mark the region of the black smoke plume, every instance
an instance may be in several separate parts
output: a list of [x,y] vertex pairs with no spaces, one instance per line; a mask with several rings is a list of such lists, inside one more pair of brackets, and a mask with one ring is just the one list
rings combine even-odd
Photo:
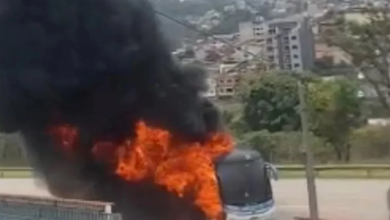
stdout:
[[[214,131],[221,129],[218,112],[214,106],[199,94],[205,89],[203,69],[192,66],[183,66],[174,62],[160,33],[153,8],[147,0],[0,0],[0,132],[20,132],[24,140],[28,158],[53,195],[60,197],[112,201],[123,215],[124,219],[155,220],[204,219],[203,213],[189,202],[178,198],[148,181],[128,183],[114,175],[111,167],[96,162],[91,155],[91,148],[96,140],[102,141],[121,142],[125,136],[134,135],[134,124],[141,119],[150,124],[165,128],[184,140],[193,141],[203,141]],[[71,124],[79,129],[79,137],[77,141],[77,158],[71,160],[61,152],[47,133],[47,128],[58,124]]]

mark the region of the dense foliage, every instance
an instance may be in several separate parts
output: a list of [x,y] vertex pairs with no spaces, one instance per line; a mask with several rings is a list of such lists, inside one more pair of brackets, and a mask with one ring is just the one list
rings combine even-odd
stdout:
[[[354,81],[344,78],[329,80],[314,77],[304,81],[310,128],[309,143],[314,152],[317,163],[341,162],[390,161],[390,151],[389,126],[382,126],[364,125],[362,113],[362,101],[357,94],[358,88]],[[223,111],[222,116],[237,139],[238,147],[249,147],[261,152],[265,159],[278,163],[302,163],[299,101],[297,90],[297,79],[290,73],[268,73],[258,76],[251,76],[243,79],[242,87],[238,95],[241,102],[233,105]],[[4,136],[0,136],[0,165],[23,165],[22,152],[15,136]]]
[[[239,140],[243,145],[250,146],[258,150],[269,159],[273,159],[277,156],[279,160],[296,161],[299,155],[300,131],[300,112],[297,85],[299,79],[304,83],[310,128],[310,144],[314,145],[315,151],[321,161],[327,160],[349,161],[351,157],[352,147],[350,143],[351,135],[363,122],[362,113],[362,100],[358,95],[358,86],[348,78],[341,78],[329,80],[325,80],[319,77],[308,77],[298,78],[292,73],[287,72],[283,73],[267,73],[257,76],[246,77],[243,82],[239,95],[242,102],[242,110],[225,114],[228,124]],[[280,146],[290,142],[294,147]],[[285,152],[290,152],[290,156],[285,156]]]
[[328,143],[333,146],[337,159],[348,161],[350,158],[350,144],[348,143],[350,135],[353,129],[358,126],[361,121],[361,100],[358,96],[358,89],[355,84],[345,79],[341,80],[323,81],[319,81],[309,84],[307,93],[309,97],[310,114],[311,124],[311,129],[316,136],[321,137]]
[[389,72],[390,68],[390,12],[389,8],[379,9],[373,9],[368,9],[363,13],[364,19],[356,20],[347,20],[343,17],[338,18],[335,22],[335,28],[327,30],[324,34],[324,37],[329,44],[337,46],[350,55],[352,59],[352,63],[359,72],[364,75],[364,80],[369,83],[376,93],[380,102],[387,110],[390,115],[390,76]]
[[297,91],[297,85],[296,80],[292,77],[283,73],[276,73],[274,74],[266,74],[261,77],[248,79],[250,85],[248,88],[245,84],[245,90],[241,93],[241,97],[243,104],[243,119],[250,130],[258,131],[259,130],[266,130],[270,132],[275,132],[285,130],[295,130],[299,128],[300,118],[297,109],[299,103]]

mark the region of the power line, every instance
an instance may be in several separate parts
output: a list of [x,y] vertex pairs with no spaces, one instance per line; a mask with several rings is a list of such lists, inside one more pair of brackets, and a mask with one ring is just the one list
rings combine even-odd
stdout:
[[237,46],[233,44],[228,41],[215,37],[214,35],[198,29],[190,24],[186,23],[188,22],[181,21],[166,14],[160,11],[156,10],[155,9],[155,13],[161,16],[181,25],[185,27],[201,34],[205,36],[221,42],[227,45],[242,51],[245,53],[250,55],[254,57],[257,55],[249,51],[240,49],[239,46]]
[[[262,53],[263,51],[260,50],[255,56],[254,55],[250,61],[246,60],[243,61],[239,63],[233,68],[230,70],[229,71],[237,69],[239,69],[241,66],[254,61],[258,59],[260,59],[268,63],[271,63],[271,61],[269,61],[267,57],[263,56]],[[279,66],[280,65],[272,64],[275,66]],[[280,37],[279,33],[277,36],[278,37]]]
[[[226,44],[227,45],[235,48],[239,47],[225,40],[221,39],[218,38],[211,34],[201,30],[183,21],[181,21],[166,14],[157,10],[155,10],[155,13],[159,15],[177,23],[185,27],[201,34],[207,37],[211,37],[213,39],[221,42]],[[242,51],[250,55],[254,56],[256,55],[250,52],[251,51],[244,50]]]
[[[259,52],[253,56],[251,60],[245,60],[240,62],[235,66],[227,71],[230,71],[237,70],[244,67],[257,60],[258,59],[266,60],[265,59],[264,57],[263,59],[261,55],[262,51],[261,51]],[[269,62],[268,60],[267,62]]]
[[183,26],[187,28],[203,35],[204,36],[209,37],[215,40],[223,43],[229,46],[245,53],[252,56],[252,60],[246,60],[242,61],[235,66],[228,70],[229,71],[239,69],[243,66],[258,59],[260,59],[265,62],[270,63],[270,61],[265,57],[261,55],[262,51],[259,51],[261,52],[255,54],[247,50],[243,49],[242,49],[240,45],[235,45],[231,43],[228,41],[215,37],[214,35],[204,31],[200,30],[192,25],[186,22],[179,20],[168,15],[162,12],[155,9],[155,13],[165,18]]

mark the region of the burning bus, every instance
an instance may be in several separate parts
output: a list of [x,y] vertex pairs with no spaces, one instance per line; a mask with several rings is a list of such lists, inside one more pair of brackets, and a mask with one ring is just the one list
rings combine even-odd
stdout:
[[232,136],[225,130],[217,106],[202,95],[206,88],[205,82],[206,74],[202,68],[175,62],[160,32],[155,10],[147,0],[0,0],[0,132],[20,132],[27,157],[36,174],[45,184],[52,195],[59,198],[105,201],[115,203],[114,210],[121,213],[124,220],[217,220],[226,218],[230,220],[261,218],[273,208],[272,192],[265,164],[256,153],[236,151]]
[[268,163],[264,162],[259,153],[255,151],[247,150],[237,150],[219,159],[216,166],[216,171],[218,179],[220,192],[226,220],[250,220],[271,219],[274,213],[275,207],[271,183],[271,178],[270,173],[274,178],[277,174],[275,170],[271,168]]

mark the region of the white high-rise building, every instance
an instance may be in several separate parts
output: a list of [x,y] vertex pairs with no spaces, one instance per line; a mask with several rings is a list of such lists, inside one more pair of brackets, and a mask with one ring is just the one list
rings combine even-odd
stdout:
[[269,21],[257,21],[241,23],[239,27],[240,31],[240,41],[243,42],[253,40],[263,48],[264,54],[261,56],[270,63],[271,68],[285,70],[291,70],[300,71],[312,68],[314,64],[315,53],[314,46],[314,37],[310,23],[308,18],[299,16],[282,19],[277,19]]

